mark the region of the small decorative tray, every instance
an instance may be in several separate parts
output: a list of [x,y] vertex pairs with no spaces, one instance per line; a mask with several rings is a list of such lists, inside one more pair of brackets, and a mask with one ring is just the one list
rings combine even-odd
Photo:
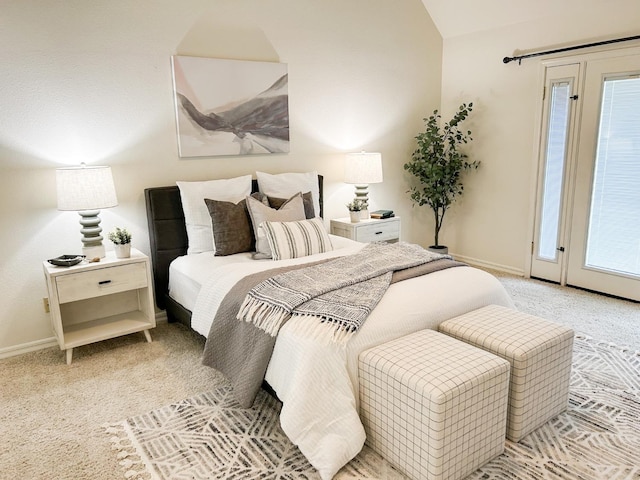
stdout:
[[85,258],[85,255],[61,255],[61,256],[51,259],[46,260],[53,265],[58,266],[70,267],[79,263]]

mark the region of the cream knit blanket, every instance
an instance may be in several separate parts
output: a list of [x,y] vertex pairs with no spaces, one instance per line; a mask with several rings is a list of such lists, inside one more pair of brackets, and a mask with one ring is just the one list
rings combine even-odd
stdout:
[[309,267],[280,274],[258,283],[246,296],[236,318],[252,323],[272,336],[276,335],[283,324],[293,316],[309,317],[309,331],[318,337],[337,342],[345,342],[358,330],[389,287],[393,272],[413,267],[441,259],[451,257],[430,252],[415,244],[403,243],[390,244],[382,243],[371,243],[363,248],[359,253]]

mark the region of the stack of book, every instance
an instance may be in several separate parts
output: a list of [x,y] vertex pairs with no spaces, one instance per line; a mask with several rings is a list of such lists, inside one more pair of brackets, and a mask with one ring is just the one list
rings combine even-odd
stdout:
[[395,216],[393,210],[375,210],[377,211],[370,212],[370,217],[373,219],[381,219],[390,218]]

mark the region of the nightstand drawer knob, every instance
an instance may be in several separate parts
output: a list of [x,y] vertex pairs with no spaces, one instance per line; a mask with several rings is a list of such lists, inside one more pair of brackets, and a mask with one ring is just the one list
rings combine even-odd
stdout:
[[383,233],[382,231],[378,231],[374,233],[377,235],[379,235]]
[[99,285],[103,285],[111,283],[111,280],[102,280],[104,281],[99,281],[98,283]]

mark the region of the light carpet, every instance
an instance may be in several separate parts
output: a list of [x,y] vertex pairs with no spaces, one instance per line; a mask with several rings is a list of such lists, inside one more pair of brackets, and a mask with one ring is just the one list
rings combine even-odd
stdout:
[[[125,478],[131,479],[265,479],[282,480],[319,478],[316,472],[280,429],[278,418],[280,404],[262,391],[252,409],[241,409],[233,399],[228,385],[224,382],[210,391],[105,427],[119,458]],[[640,479],[640,467],[637,459],[640,445],[640,353],[621,348],[580,335],[575,340],[568,410],[517,443],[507,441],[505,452],[469,477],[473,479]],[[337,474],[336,479],[400,479],[405,478],[374,452],[366,448]]]

